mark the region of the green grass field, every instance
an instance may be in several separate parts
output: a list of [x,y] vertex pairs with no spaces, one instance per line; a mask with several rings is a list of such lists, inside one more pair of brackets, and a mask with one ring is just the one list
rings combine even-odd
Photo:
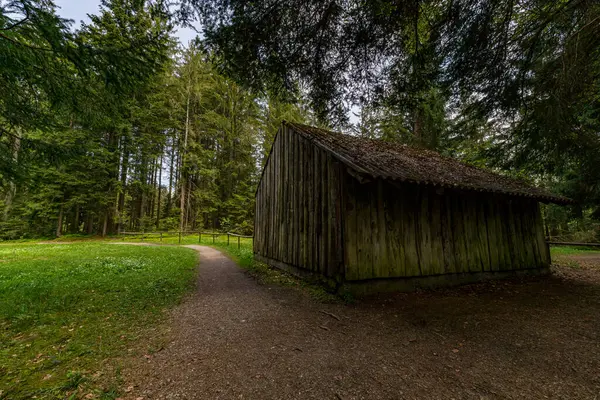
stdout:
[[79,398],[90,394],[102,398],[115,398],[118,385],[119,359],[141,352],[147,352],[157,335],[155,331],[164,317],[163,310],[176,304],[193,285],[197,260],[196,251],[174,247],[143,247],[91,242],[68,244],[1,244],[0,250],[0,399],[59,398]]
[[550,250],[552,256],[570,255],[589,254],[600,254],[600,249],[596,248],[577,247],[563,246],[551,246]]

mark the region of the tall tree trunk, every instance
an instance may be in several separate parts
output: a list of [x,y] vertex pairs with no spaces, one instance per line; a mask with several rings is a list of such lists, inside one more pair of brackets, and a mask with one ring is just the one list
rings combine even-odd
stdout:
[[171,147],[170,160],[169,183],[169,187],[166,208],[165,214],[168,218],[170,215],[171,210],[173,193],[172,194],[173,186],[173,178],[175,154],[175,138],[171,136]]
[[102,230],[102,234],[101,232],[102,237],[105,237],[107,235],[109,219],[109,213],[108,209],[105,211],[103,225]]
[[161,152],[161,155],[159,161],[158,183],[157,198],[157,203],[156,224],[156,229],[159,230],[160,228],[161,206],[161,196],[162,174],[163,152]]
[[70,232],[73,233],[79,233],[79,232],[80,207],[78,203],[75,207],[73,218],[72,225],[70,228]]
[[87,234],[90,235],[93,233],[93,214],[90,212],[88,212],[86,217],[86,221],[85,228]]
[[150,215],[153,219],[155,215],[156,199],[157,198],[155,194],[157,192],[158,172],[159,172],[158,157],[155,157],[154,160],[153,165],[153,169],[152,186],[153,194],[152,199],[150,205]]
[[109,167],[109,181],[106,189],[109,201],[104,210],[104,222],[102,232],[102,236],[104,236],[110,231],[112,231],[113,225],[113,217],[116,212],[116,205],[117,197],[115,184],[119,177],[119,163],[118,140],[117,134],[112,130],[108,135],[108,149],[111,156],[111,161],[112,163]]
[[186,220],[186,226],[189,225],[190,220],[192,219],[191,216],[191,204],[192,182],[192,178],[194,177],[188,177],[188,188],[187,193]]
[[188,82],[188,88],[186,110],[186,119],[184,135],[184,141],[183,145],[182,154],[180,157],[181,166],[180,175],[180,186],[181,190],[180,195],[180,231],[184,231],[186,223],[185,218],[186,214],[185,210],[186,192],[185,159],[189,129],[190,100],[191,95],[190,90],[191,82]]
[[[5,203],[3,220],[7,221],[10,211],[12,208],[13,201],[16,195],[17,187],[15,181],[9,179],[8,188],[5,198]],[[14,163],[17,164],[20,150],[21,146],[21,131],[19,127],[14,131],[16,132],[13,138],[12,145],[12,158]]]
[[127,178],[129,163],[129,149],[127,135],[123,136],[122,157],[121,168],[120,185],[121,189],[119,193],[117,209],[118,213],[118,220],[116,228],[117,233],[123,231],[123,219],[125,212],[125,204],[126,190]]
[[60,237],[62,236],[63,222],[64,206],[64,202],[61,202],[59,212],[57,226],[56,233],[56,237]]

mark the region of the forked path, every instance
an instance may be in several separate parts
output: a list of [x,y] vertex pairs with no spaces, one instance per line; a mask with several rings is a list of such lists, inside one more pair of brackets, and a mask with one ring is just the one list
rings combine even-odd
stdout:
[[169,341],[162,350],[124,373],[125,383],[129,388],[128,397],[150,399],[393,399],[502,398],[592,398],[600,391],[598,334],[600,326],[598,314],[598,277],[593,274],[592,283],[552,278],[525,282],[465,288],[456,290],[392,296],[367,300],[353,306],[318,303],[305,294],[293,289],[260,285],[220,252],[205,246],[188,246],[201,252],[197,291],[172,312]]

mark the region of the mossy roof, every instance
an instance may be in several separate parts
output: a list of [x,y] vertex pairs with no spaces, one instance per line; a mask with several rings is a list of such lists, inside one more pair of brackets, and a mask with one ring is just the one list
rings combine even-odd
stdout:
[[536,187],[526,182],[464,163],[455,159],[443,156],[433,151],[381,140],[364,138],[326,130],[306,125],[286,122],[287,125],[321,148],[329,152],[357,173],[375,178],[462,190],[505,194],[506,195],[532,198],[540,201],[561,204],[572,203],[570,199],[552,193],[542,188]]

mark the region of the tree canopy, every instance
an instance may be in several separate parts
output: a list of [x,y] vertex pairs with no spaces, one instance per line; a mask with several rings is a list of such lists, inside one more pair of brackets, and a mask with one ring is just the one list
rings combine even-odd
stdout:
[[[9,0],[0,3],[0,235],[6,237],[76,233],[108,234],[129,229],[230,229],[249,234],[252,230],[254,191],[277,128],[284,119],[349,130],[355,134],[430,148],[470,163],[527,179],[575,199],[578,205],[565,209],[546,207],[545,214],[552,233],[600,230],[600,2],[589,0],[413,0],[409,1],[225,0],[103,0],[98,12],[79,28],[59,16],[52,0]],[[172,33],[177,25],[200,22],[202,34],[189,46],[178,45]]]
[[596,207],[600,198],[597,188],[600,175],[599,141],[600,125],[600,2],[584,0],[506,0],[318,1],[284,1],[191,0],[185,3],[200,15],[204,23],[207,46],[219,56],[221,69],[243,84],[256,89],[279,88],[292,95],[304,92],[320,120],[337,126],[347,125],[350,104],[362,107],[359,132],[431,148],[477,163],[528,176],[552,185],[576,199],[584,207]]

